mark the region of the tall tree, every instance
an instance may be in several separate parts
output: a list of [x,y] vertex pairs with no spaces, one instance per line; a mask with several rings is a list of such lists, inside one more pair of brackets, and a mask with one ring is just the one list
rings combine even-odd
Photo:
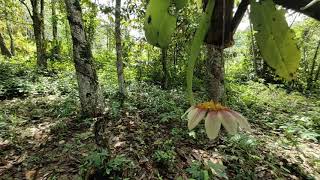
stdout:
[[317,47],[315,51],[314,56],[312,60],[312,63],[310,69],[309,75],[307,81],[307,90],[311,90],[313,85],[314,78],[313,78],[315,67],[318,54],[320,46],[320,40],[317,45]]
[[15,50],[14,39],[12,33],[12,28],[10,23],[9,22],[9,14],[7,8],[8,7],[10,7],[10,5],[6,0],[4,3],[5,7],[4,8],[4,12],[6,24],[7,30],[10,40],[10,51],[12,56],[16,55],[15,54]]
[[4,38],[1,32],[0,35],[0,46],[1,54],[5,56],[10,58],[12,55],[8,48],[6,46]]
[[57,0],[51,0],[51,5],[52,21],[52,26],[53,42],[52,55],[54,59],[58,58],[60,53],[60,45],[58,39],[58,20],[56,12],[56,6]]
[[30,0],[31,6],[31,10],[24,0],[19,0],[27,9],[28,12],[32,20],[33,24],[34,37],[35,37],[37,53],[37,65],[39,69],[43,70],[47,69],[47,65],[46,52],[44,34],[44,0]]
[[125,88],[124,76],[123,69],[123,61],[122,57],[123,57],[122,51],[121,36],[121,0],[116,0],[115,17],[115,31],[116,49],[117,59],[116,63],[118,80],[119,92],[122,96],[125,96],[126,93]]
[[169,73],[167,61],[167,50],[166,48],[162,48],[161,51],[161,60],[163,73],[162,86],[163,89],[167,89],[168,88],[169,78]]
[[[233,45],[233,34],[235,30],[232,27],[232,20],[234,0],[216,0],[214,9],[213,14],[211,18],[211,26],[208,31],[206,40],[207,46],[207,60],[206,60],[208,88],[207,87],[208,93],[211,99],[216,102],[221,102],[223,101],[225,89],[224,84],[224,68],[223,49],[224,49]],[[204,5],[206,6],[208,2],[207,0],[204,0]]]
[[96,117],[102,114],[104,107],[104,103],[100,87],[98,81],[96,70],[94,65],[92,53],[90,44],[86,37],[83,23],[81,6],[79,0],[64,0],[68,16],[68,20],[70,25],[73,44],[73,58],[75,67],[79,90],[79,94],[82,110],[83,116],[88,117]]

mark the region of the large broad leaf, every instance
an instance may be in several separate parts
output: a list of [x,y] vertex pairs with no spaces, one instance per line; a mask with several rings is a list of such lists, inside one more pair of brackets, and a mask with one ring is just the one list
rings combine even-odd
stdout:
[[268,63],[268,65],[275,69],[277,74],[285,79],[290,80],[295,77],[295,73],[298,67],[300,58],[301,55],[296,43],[294,32],[289,28],[285,18],[285,14],[284,10],[277,10],[272,0],[265,0],[256,2],[256,0],[251,0],[251,9],[250,18],[253,24],[254,30],[258,32],[255,35],[256,40],[264,60]]
[[150,0],[150,1],[147,8],[144,24],[145,35],[149,43],[155,46],[162,48],[166,48],[169,44],[171,42],[171,38],[176,28],[176,24],[177,18],[169,13],[169,8],[171,5],[171,1],[169,0]]

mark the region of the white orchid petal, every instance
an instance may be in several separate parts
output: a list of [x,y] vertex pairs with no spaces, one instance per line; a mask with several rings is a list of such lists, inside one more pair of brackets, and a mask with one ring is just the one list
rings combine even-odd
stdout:
[[195,109],[195,106],[192,106],[189,108],[188,109],[181,117],[182,118],[186,116],[188,112],[189,113],[191,110]]
[[235,117],[236,117],[238,124],[239,122],[239,127],[241,130],[250,131],[251,131],[251,128],[249,123],[248,120],[239,113],[235,111],[231,110],[230,113]]
[[209,138],[210,139],[215,139],[218,135],[220,130],[221,124],[221,119],[219,118],[218,117],[216,112],[209,112],[205,120],[205,127],[207,135]]
[[203,110],[196,108],[192,110],[191,110],[188,115],[188,129],[191,130],[197,126],[201,120],[205,117],[206,113],[206,110]]
[[232,114],[227,111],[220,111],[222,112],[218,112],[218,115],[222,122],[223,127],[226,129],[227,133],[231,134],[232,135],[236,134],[238,130],[239,126],[239,122],[238,124],[236,117],[232,115]]

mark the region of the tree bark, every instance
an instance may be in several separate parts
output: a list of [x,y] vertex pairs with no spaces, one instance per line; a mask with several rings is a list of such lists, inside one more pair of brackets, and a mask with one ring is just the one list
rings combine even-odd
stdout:
[[60,48],[58,38],[58,21],[56,13],[56,6],[57,0],[51,0],[51,4],[52,18],[52,27],[53,41],[52,56],[54,59],[58,59],[59,57],[60,52]]
[[257,62],[255,51],[255,43],[253,29],[252,23],[253,22],[249,21],[250,28],[250,32],[251,46],[251,51],[253,60],[254,68],[256,76],[257,77],[259,77],[259,74]]
[[213,45],[207,44],[207,56],[206,63],[207,75],[206,80],[207,88],[210,99],[214,101],[215,102],[223,102],[224,98],[225,91],[224,86],[224,66],[223,53],[223,49],[217,47]]
[[12,33],[12,29],[11,26],[8,21],[9,21],[8,19],[7,4],[5,0],[5,7],[4,11],[6,24],[7,30],[10,40],[10,51],[12,56],[16,55],[15,54],[15,48],[14,41]]
[[314,56],[312,60],[312,64],[310,70],[310,71],[307,81],[307,90],[311,90],[313,85],[313,76],[316,62],[318,53],[320,46],[320,40],[317,45],[317,47],[315,51]]
[[[233,21],[233,12],[234,0],[216,0],[213,14],[211,18],[211,25],[207,33],[206,41],[207,45],[207,57],[206,61],[207,77],[206,76],[208,94],[211,100],[218,102],[223,103],[225,94],[224,85],[224,70],[223,49],[230,47],[234,44],[233,36],[233,32],[237,25],[237,20]],[[209,0],[204,0],[205,7],[208,1]]]
[[275,3],[289,9],[291,9],[297,12],[299,12],[306,15],[316,19],[319,20],[320,20],[320,4],[319,2],[310,7],[306,9],[301,9],[303,8],[311,2],[313,1],[311,0],[273,0]]
[[10,25],[9,24],[8,22],[7,25],[7,29],[10,40],[10,51],[12,56],[15,56],[15,48],[14,39],[12,33],[12,29]]
[[75,67],[79,90],[79,94],[82,110],[83,116],[88,117],[95,117],[99,116],[103,114],[104,106],[103,98],[99,84],[97,75],[96,70],[94,66],[93,58],[89,42],[87,41],[84,29],[82,17],[82,11],[79,0],[65,0],[66,8],[68,16],[68,20],[70,25],[73,44],[73,58]]
[[319,78],[320,70],[320,64],[319,62],[318,66],[314,80],[314,82],[317,82]]
[[6,46],[5,41],[3,37],[2,33],[0,33],[0,46],[1,54],[7,57],[11,58],[12,56],[11,52],[9,50]]
[[116,0],[115,19],[115,31],[116,49],[117,60],[116,62],[117,72],[118,80],[119,92],[123,98],[124,97],[125,97],[126,92],[125,90],[125,86],[123,68],[123,59],[121,39],[121,0]]
[[[32,7],[32,14],[30,14],[33,22],[33,27],[36,44],[37,54],[37,65],[40,70],[46,70],[47,68],[47,63],[46,56],[45,52],[46,52],[45,48],[44,37],[44,24],[43,20],[44,20],[43,12],[44,4],[43,0],[30,0]],[[40,12],[39,9],[39,4],[40,6]]]
[[163,78],[162,82],[163,80],[162,85],[163,89],[167,89],[168,88],[169,78],[169,72],[167,62],[167,49],[162,48],[161,51],[161,57],[162,55],[161,59],[163,71]]

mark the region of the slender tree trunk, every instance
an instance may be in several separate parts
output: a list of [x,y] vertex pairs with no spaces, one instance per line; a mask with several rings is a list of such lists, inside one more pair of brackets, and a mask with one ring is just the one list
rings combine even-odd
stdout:
[[98,81],[96,70],[94,66],[93,58],[89,42],[87,41],[84,29],[82,17],[82,12],[79,0],[65,0],[66,8],[68,16],[68,20],[71,28],[71,32],[73,44],[73,58],[75,66],[77,79],[79,88],[79,94],[82,110],[83,116],[88,117],[95,117],[99,116],[103,114],[104,104],[102,95],[100,87]]
[[11,58],[12,55],[8,48],[6,46],[5,41],[3,37],[2,33],[0,33],[0,46],[1,54],[7,57]]
[[314,80],[314,82],[317,82],[318,78],[319,80],[320,68],[320,64],[319,62],[318,66]]
[[12,29],[8,22],[7,23],[7,29],[10,40],[10,51],[13,57],[14,55],[15,57],[15,48],[14,39],[12,33]]
[[315,51],[314,56],[312,60],[312,64],[310,70],[310,71],[307,82],[307,90],[311,90],[312,89],[313,81],[313,77],[315,66],[318,53],[320,46],[320,40],[317,45],[317,47]]
[[162,55],[161,59],[163,71],[163,80],[162,80],[163,82],[162,83],[163,89],[167,89],[168,88],[169,78],[169,72],[167,62],[167,49],[163,49],[165,48],[161,49],[161,57]]
[[6,24],[7,30],[10,40],[10,51],[12,56],[16,55],[15,54],[15,49],[14,40],[12,34],[12,30],[11,26],[8,21],[8,17],[7,6],[7,4],[5,0],[5,7],[4,11]]
[[121,36],[121,0],[116,0],[115,19],[115,31],[116,49],[117,59],[116,63],[118,80],[119,92],[123,97],[124,97],[126,93],[125,88],[124,76],[123,69],[123,61],[122,57],[123,57],[122,51]]
[[40,25],[42,30],[41,34],[42,32],[42,39],[44,43],[46,43],[45,40],[46,42],[45,33],[44,18],[44,0],[40,0]]
[[209,96],[213,101],[218,102],[223,102],[225,94],[224,79],[224,66],[223,53],[223,49],[218,48],[213,45],[207,44],[207,61],[206,59],[207,75],[206,79],[207,81],[207,88]]
[[257,61],[255,51],[255,45],[254,36],[253,29],[251,21],[249,22],[250,24],[250,28],[251,44],[251,48],[253,61],[255,73],[257,78],[258,76],[259,78],[259,75]]
[[52,26],[53,42],[52,55],[54,59],[57,59],[59,57],[60,51],[59,43],[58,38],[58,21],[56,13],[56,6],[57,0],[51,0],[51,4],[52,20]]
[[[43,16],[43,12],[41,12],[41,10],[43,7],[43,0],[41,0],[40,4],[39,3],[39,0],[29,0],[31,1],[32,9],[32,17],[34,34],[36,43],[37,53],[37,64],[38,68],[42,70],[46,70],[47,68],[47,62],[45,52],[45,46],[43,36],[44,38],[44,31]],[[40,12],[39,11],[39,5],[40,5]]]

